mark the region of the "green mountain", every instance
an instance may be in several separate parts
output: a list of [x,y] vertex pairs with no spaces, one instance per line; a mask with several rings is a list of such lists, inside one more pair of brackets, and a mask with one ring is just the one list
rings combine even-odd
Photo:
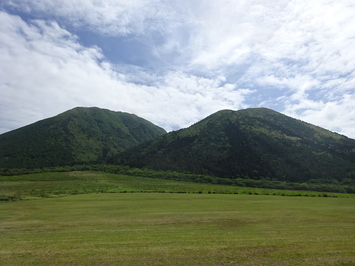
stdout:
[[168,170],[199,174],[203,174],[232,179],[240,178],[257,180],[261,179],[296,182],[304,182],[317,179],[326,180],[342,180],[346,178],[355,179],[355,140],[346,137],[287,116],[272,110],[264,108],[253,108],[238,111],[222,110],[210,116],[188,128],[172,132],[128,150],[118,157],[111,159],[111,162],[140,168],[144,167],[159,170]]
[[136,115],[120,112],[115,112],[103,109],[78,107],[58,115],[54,117],[43,120],[13,131],[0,135],[0,168],[32,168],[52,166],[70,165],[78,163],[87,163],[101,161],[108,157],[123,151],[140,143],[157,138],[162,135],[167,134],[165,130]]

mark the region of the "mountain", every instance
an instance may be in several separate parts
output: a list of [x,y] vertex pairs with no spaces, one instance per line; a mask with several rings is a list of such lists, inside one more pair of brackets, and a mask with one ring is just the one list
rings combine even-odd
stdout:
[[87,163],[101,161],[108,157],[123,151],[140,143],[157,138],[162,135],[167,134],[165,130],[136,115],[120,112],[115,112],[94,107],[90,108],[78,107],[51,118],[46,119],[7,133],[0,135],[0,167],[19,168],[32,168],[52,166],[70,165],[78,163]]
[[233,179],[239,178],[254,179],[263,179],[296,182],[304,182],[315,179],[340,180],[347,178],[355,179],[355,140],[343,136],[265,108],[251,108],[237,111],[225,110],[217,112],[188,128],[172,132],[162,136],[157,139],[139,145],[124,152],[118,157],[111,159],[113,163],[128,165],[134,167],[144,167],[159,170],[168,170],[199,174],[204,174]]

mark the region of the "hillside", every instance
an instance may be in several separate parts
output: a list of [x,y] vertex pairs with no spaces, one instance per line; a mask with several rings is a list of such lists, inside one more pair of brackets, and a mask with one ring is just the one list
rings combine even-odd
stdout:
[[0,135],[0,168],[30,168],[52,166],[71,165],[77,163],[87,163],[101,161],[108,157],[123,151],[138,144],[158,137],[166,133],[165,130],[136,115],[120,112],[115,112],[103,109],[78,107],[58,115]]
[[237,178],[273,180],[297,182],[305,182],[311,180],[342,180],[355,178],[355,140],[346,137],[312,125],[265,108],[254,108],[237,111],[223,110],[210,116],[188,128],[169,133],[157,139],[140,145],[126,151],[121,156],[110,159],[112,163],[128,165],[134,167],[144,167],[161,170],[169,170],[200,174],[204,174],[233,179]]

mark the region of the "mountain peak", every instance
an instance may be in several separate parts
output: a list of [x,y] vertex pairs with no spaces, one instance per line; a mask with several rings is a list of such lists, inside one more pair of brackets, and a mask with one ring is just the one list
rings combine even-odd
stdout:
[[121,112],[116,112],[95,107],[77,107],[72,109],[51,118],[45,119],[19,129],[0,135],[0,167],[17,167],[21,168],[26,167],[39,167],[63,165],[69,165],[77,163],[86,163],[105,160],[108,156],[111,156],[146,141],[154,139],[166,133],[165,130],[138,116]]
[[345,176],[351,176],[353,170],[355,173],[355,141],[329,131],[287,116],[267,108],[251,108],[236,111],[230,110],[220,110],[188,128],[167,134],[151,142],[140,145],[128,151],[120,158],[124,158],[122,162],[131,166],[188,172],[198,174],[206,174],[229,178],[247,177],[255,179],[267,177],[287,181],[301,181],[320,178],[328,178],[339,179]]

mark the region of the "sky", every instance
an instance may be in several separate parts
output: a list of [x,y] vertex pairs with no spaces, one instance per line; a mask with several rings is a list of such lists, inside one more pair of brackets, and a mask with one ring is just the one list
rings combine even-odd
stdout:
[[355,0],[268,0],[233,0],[55,0],[0,0],[0,134],[4,133],[55,115],[78,106],[97,107],[136,114],[169,131],[187,127],[215,112],[224,109],[238,110],[248,108],[265,107],[355,139]]

